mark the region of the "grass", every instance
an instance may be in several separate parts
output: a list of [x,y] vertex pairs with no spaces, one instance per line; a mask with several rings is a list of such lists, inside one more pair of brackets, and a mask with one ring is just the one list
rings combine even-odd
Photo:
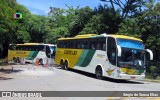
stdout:
[[158,76],[160,75],[156,76],[152,73],[146,73],[146,76],[144,80],[150,82],[160,82],[160,76]]
[[4,60],[5,59],[0,59],[0,62],[3,62]]

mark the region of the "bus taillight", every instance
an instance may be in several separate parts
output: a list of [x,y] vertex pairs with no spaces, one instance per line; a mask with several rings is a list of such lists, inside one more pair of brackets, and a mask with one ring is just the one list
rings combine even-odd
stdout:
[[133,79],[137,78],[134,76],[129,77],[132,79]]

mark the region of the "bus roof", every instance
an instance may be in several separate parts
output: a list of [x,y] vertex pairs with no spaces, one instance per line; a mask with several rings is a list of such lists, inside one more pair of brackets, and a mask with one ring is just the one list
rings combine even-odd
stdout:
[[45,45],[52,46],[56,46],[54,44],[50,44],[38,43],[25,43],[23,44],[15,44],[18,45]]
[[16,44],[19,45],[39,45],[44,43],[25,43],[23,44]]
[[60,40],[73,39],[75,39],[86,38],[90,38],[96,36],[100,36],[97,34],[86,34],[82,35],[77,35],[74,37],[61,38],[57,39]]
[[143,40],[136,38],[132,37],[123,35],[111,34],[100,35],[96,34],[86,34],[82,35],[78,35],[74,37],[66,38],[60,38],[57,40],[62,40],[75,39],[88,38],[101,37],[105,37],[110,36],[116,38],[129,39],[139,41],[143,42],[141,41]]
[[113,34],[109,35],[116,38],[129,39],[139,41],[143,42],[142,41],[142,40],[134,37],[122,35],[118,35]]
[[44,45],[53,46],[57,46],[54,44],[42,44]]

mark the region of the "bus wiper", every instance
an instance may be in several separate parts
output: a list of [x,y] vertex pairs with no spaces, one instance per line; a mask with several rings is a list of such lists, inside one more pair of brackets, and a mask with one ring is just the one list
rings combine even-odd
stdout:
[[119,66],[121,67],[128,68],[129,66],[133,66],[134,65],[133,61],[128,61],[130,62],[119,62]]
[[138,64],[140,63],[136,60],[132,60],[134,61],[124,62],[120,62],[118,63],[120,67],[126,68],[139,69],[144,69],[145,67],[145,66]]

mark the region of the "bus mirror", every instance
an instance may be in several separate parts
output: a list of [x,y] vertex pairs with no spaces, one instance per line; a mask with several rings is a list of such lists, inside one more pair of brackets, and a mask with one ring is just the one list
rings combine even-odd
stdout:
[[51,48],[50,53],[53,54],[53,50]]
[[121,53],[122,51],[120,46],[118,45],[117,45],[118,57],[121,57]]
[[150,49],[146,49],[146,50],[150,55],[150,60],[153,60],[153,53]]

